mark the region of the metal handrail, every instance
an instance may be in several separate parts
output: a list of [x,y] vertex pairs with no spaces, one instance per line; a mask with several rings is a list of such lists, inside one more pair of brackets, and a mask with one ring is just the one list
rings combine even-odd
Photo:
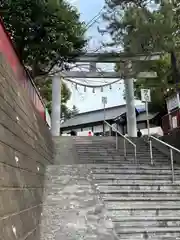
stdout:
[[150,147],[151,162],[153,165],[153,154],[152,147],[152,143],[151,139],[152,139],[162,144],[170,149],[170,154],[171,166],[172,178],[172,182],[174,182],[174,167],[173,154],[173,150],[179,153],[180,153],[180,150],[165,142],[161,140],[160,140],[157,138],[153,136],[150,136],[150,141],[149,139]]
[[108,125],[110,128],[116,132],[116,150],[118,150],[118,133],[124,140],[124,156],[126,159],[127,155],[126,141],[130,143],[134,148],[134,159],[136,163],[137,155],[137,151],[136,144],[131,141],[131,140],[126,137],[119,131],[118,130],[118,129],[113,126],[106,121],[104,119],[104,123]]

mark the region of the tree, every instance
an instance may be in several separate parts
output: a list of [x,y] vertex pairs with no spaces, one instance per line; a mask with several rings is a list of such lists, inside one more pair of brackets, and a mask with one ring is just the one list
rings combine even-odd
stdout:
[[85,28],[84,24],[79,19],[79,15],[76,9],[74,8],[64,0],[55,1],[55,0],[15,0],[11,1],[5,0],[0,2],[0,14],[2,17],[6,27],[9,32],[19,54],[25,65],[31,69],[32,78],[49,73],[52,70],[54,66],[62,66],[64,62],[73,61],[72,57],[69,56],[75,51],[79,53],[84,46],[86,42],[84,38]]
[[[148,79],[144,78],[141,78],[134,80],[134,84],[135,94],[136,99],[141,99],[141,89],[150,89],[151,91],[151,101],[149,104],[149,110],[152,112],[159,112],[162,116],[166,114],[167,110],[166,105],[166,99],[170,94],[174,93],[175,88],[175,84],[173,83],[171,74],[167,74],[171,72],[171,68],[169,56],[165,55],[164,57],[159,60],[155,61],[154,62],[150,64],[146,64],[143,68],[144,71],[150,71],[157,72],[157,78],[152,78]],[[119,66],[115,69],[118,71]]]
[[[170,53],[171,58],[166,57],[153,63],[136,64],[136,71],[140,71],[144,70],[155,71],[158,73],[158,78],[154,79],[138,79],[135,83],[135,93],[136,97],[140,98],[140,88],[151,88],[152,102],[150,105],[151,110],[155,111],[159,111],[163,114],[166,109],[165,106],[165,99],[167,96],[169,90],[175,91],[177,84],[176,83],[178,78],[180,81],[180,75],[178,70],[179,48],[179,38],[177,33],[180,31],[180,26],[177,20],[177,12],[174,11],[173,4],[167,2],[163,2],[153,11],[148,6],[146,1],[139,1],[138,4],[134,4],[130,1],[126,1],[126,7],[124,4],[125,0],[121,2],[113,0],[105,1],[107,10],[103,17],[108,23],[107,32],[111,35],[112,39],[111,45],[119,45],[123,46],[125,52],[138,53],[142,53],[158,51]],[[119,65],[115,68],[119,69]]]
[[[50,114],[51,114],[52,108],[52,90],[51,92],[52,86],[52,80],[49,78],[39,80],[37,85],[40,92],[43,97],[43,99],[46,104],[46,106]],[[71,96],[71,92],[67,86],[64,82],[62,82],[61,93],[61,117],[64,117],[62,118],[67,119],[71,117],[71,112],[66,105],[67,101],[69,100]]]
[[75,116],[79,113],[79,110],[74,104],[71,111],[71,118]]
[[148,71],[152,71],[157,72],[157,78],[147,79],[137,79],[134,84],[135,88],[135,96],[139,99],[141,99],[141,89],[145,88],[150,89],[151,89],[151,103],[149,103],[149,110],[152,112],[158,112],[162,115],[166,114],[166,101],[165,101],[169,94],[174,88],[174,86],[171,75],[166,73],[171,72],[170,60],[168,56],[166,56],[161,59],[152,63],[144,70]]
[[116,3],[116,5],[109,4],[111,2],[115,2],[115,0],[109,0],[107,6],[107,13],[103,15],[104,19],[108,21],[107,32],[112,36],[112,45],[121,45],[124,49],[124,51],[128,52],[137,53],[141,53],[147,51],[155,51],[159,50],[170,51],[174,45],[174,40],[173,33],[175,32],[174,25],[174,18],[172,18],[173,14],[172,5],[168,3],[169,4],[164,4],[159,8],[157,10],[153,11],[147,7],[138,7],[132,4],[123,11],[122,12],[121,2]]
[[[47,107],[51,113],[51,99],[52,95],[51,90],[52,86],[51,79],[46,76],[55,66],[61,69],[67,62],[74,61],[70,54],[77,52],[80,54],[82,48],[85,46],[86,42],[84,37],[85,29],[84,23],[80,22],[78,11],[64,0],[41,0],[12,0],[14,1],[5,0],[0,2],[0,14],[2,17],[6,27],[10,34],[20,58],[28,69],[30,69],[30,73],[34,80],[43,98],[47,104]],[[66,106],[66,102],[70,99],[71,93],[67,86],[63,83],[61,99],[62,105],[62,115],[68,118],[71,116],[70,110]]]

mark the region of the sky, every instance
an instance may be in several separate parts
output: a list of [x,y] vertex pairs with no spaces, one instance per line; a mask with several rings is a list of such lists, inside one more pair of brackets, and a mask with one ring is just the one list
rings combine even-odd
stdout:
[[[94,94],[91,88],[87,88],[85,93],[84,88],[79,86],[78,89],[70,83],[67,84],[71,90],[72,94],[71,98],[68,102],[68,105],[71,109],[73,105],[76,105],[80,112],[84,112],[98,109],[103,108],[102,99],[103,96],[107,97],[107,103],[106,107],[116,106],[125,103],[124,98],[124,86],[123,81],[112,85],[112,90],[108,87],[104,88],[102,93],[100,89],[96,89]],[[79,9],[80,15],[81,20],[87,23],[95,16],[97,15],[104,5],[104,0],[67,0]],[[97,28],[98,24],[102,26],[104,24],[100,18],[99,23],[94,24],[87,32],[87,37],[92,37],[89,47],[90,50],[97,49],[101,41],[107,41],[108,36],[102,37],[98,32]],[[111,65],[107,66],[106,64],[105,68],[111,70],[113,66]],[[140,105],[140,101],[137,101],[136,104]],[[108,81],[114,81],[109,79]],[[101,81],[103,80],[98,80]]]

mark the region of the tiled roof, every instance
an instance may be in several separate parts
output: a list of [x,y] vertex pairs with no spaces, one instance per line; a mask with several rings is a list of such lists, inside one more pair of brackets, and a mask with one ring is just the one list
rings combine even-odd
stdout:
[[[104,120],[104,109],[101,109],[97,110],[81,113],[70,119],[61,124],[61,128],[63,128],[75,126],[91,123],[100,122]],[[124,104],[125,105],[120,105],[108,108],[106,108],[105,119],[108,120],[112,120],[124,113],[126,112],[126,105]],[[136,108],[139,112],[140,108],[143,112],[143,107],[141,106],[136,106]]]
[[[103,121],[104,119],[104,109],[100,109],[98,110],[81,113],[70,119],[66,121],[62,124],[61,123],[61,128],[74,126],[91,123]],[[110,120],[113,119],[119,115],[120,115],[126,111],[126,105],[120,105],[118,106],[113,107],[109,108],[106,108],[106,112],[105,117],[106,120]]]
[[[137,117],[137,121],[139,122],[142,121],[146,121],[147,119],[147,117],[146,112],[144,112],[140,113]],[[150,120],[157,116],[158,113],[150,113],[148,114],[149,120]]]

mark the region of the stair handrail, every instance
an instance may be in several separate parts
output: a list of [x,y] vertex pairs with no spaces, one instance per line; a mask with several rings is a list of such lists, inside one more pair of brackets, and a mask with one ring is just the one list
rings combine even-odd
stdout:
[[135,143],[134,143],[120,132],[119,130],[110,124],[106,121],[104,119],[104,123],[108,125],[110,128],[116,132],[116,150],[118,150],[118,133],[124,140],[124,156],[126,159],[127,155],[126,141],[130,143],[134,148],[134,159],[136,163],[137,157],[137,148]]
[[149,138],[150,150],[150,154],[152,165],[153,163],[153,156],[152,143],[151,139],[152,139],[162,144],[170,149],[170,153],[171,167],[172,181],[174,184],[174,163],[173,154],[173,150],[179,153],[180,153],[180,150],[169,144],[153,136],[150,136]]

